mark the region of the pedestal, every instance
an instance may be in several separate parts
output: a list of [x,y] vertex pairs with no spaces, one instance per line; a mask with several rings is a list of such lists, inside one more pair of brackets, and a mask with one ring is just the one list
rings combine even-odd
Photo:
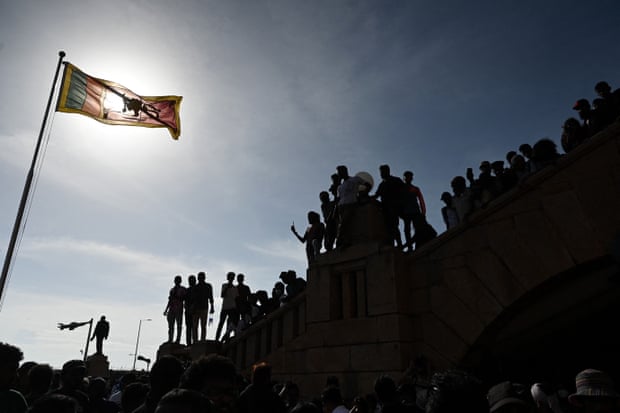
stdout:
[[204,341],[199,341],[192,344],[190,348],[190,355],[192,360],[196,360],[203,356],[205,356],[209,354],[218,353],[219,345],[218,341],[212,340],[208,340]]
[[87,357],[86,362],[86,370],[88,376],[109,378],[110,376],[109,363],[106,355],[100,354],[94,354]]

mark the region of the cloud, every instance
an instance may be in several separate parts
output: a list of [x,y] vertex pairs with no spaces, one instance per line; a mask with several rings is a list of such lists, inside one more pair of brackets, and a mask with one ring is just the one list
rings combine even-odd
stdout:
[[305,264],[305,260],[306,260],[303,246],[292,240],[273,240],[260,245],[254,244],[246,244],[245,247],[249,250],[268,257],[274,258],[281,258],[302,264]]

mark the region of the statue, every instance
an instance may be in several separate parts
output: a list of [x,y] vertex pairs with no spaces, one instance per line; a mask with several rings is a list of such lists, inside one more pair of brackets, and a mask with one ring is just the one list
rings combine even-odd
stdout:
[[109,323],[103,314],[100,319],[97,323],[94,330],[93,334],[90,340],[96,339],[96,354],[103,354],[102,351],[103,340],[108,338],[109,330]]

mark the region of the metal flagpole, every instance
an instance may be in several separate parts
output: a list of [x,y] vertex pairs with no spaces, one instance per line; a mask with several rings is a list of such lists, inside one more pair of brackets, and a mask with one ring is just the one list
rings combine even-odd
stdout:
[[22,195],[9,244],[6,254],[0,278],[0,310],[4,296],[4,292],[11,266],[12,260],[22,224],[22,221],[34,175],[35,168],[37,161],[40,148],[50,109],[53,99],[60,68],[65,55],[65,51],[59,51],[59,57],[57,66],[45,113],[41,126],[30,169],[27,176]]
[[86,340],[85,348],[84,353],[84,362],[86,362],[88,353],[89,343],[91,335],[93,322],[93,318],[91,318],[89,322],[89,329],[88,334]]

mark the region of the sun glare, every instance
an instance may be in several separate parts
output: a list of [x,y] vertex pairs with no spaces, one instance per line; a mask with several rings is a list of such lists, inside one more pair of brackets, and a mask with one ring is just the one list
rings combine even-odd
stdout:
[[110,110],[118,112],[122,111],[124,105],[122,97],[114,93],[110,93],[108,92],[105,97],[103,105],[104,105],[104,108]]

